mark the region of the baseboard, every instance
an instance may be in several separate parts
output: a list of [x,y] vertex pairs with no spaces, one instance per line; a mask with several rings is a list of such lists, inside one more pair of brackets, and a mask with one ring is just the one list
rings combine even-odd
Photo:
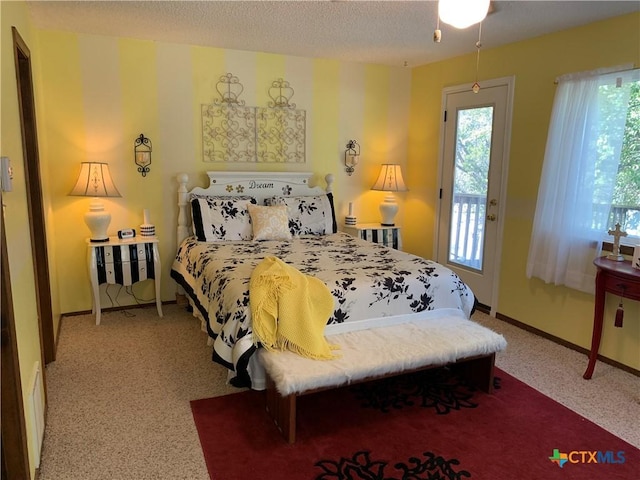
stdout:
[[[543,331],[498,312],[497,311],[496,318],[519,328],[547,339],[568,348],[589,356],[589,350]],[[630,373],[636,376],[640,377],[640,370],[638,370],[599,354],[598,360]],[[115,311],[140,308],[146,308],[155,307],[155,303],[126,306],[120,306],[107,308],[103,308],[102,311]],[[65,313],[61,316],[73,316],[91,314],[91,310]],[[484,313],[489,314],[489,307],[482,304],[478,303],[475,308]],[[181,304],[175,300],[170,301],[163,301],[162,304]]]
[[476,302],[475,305],[475,309],[479,311],[488,315],[492,314],[491,313],[491,307],[487,305],[483,304],[479,302]]
[[[105,308],[101,308],[101,312],[119,311],[126,310],[144,308],[156,308],[156,304],[155,301],[149,303],[137,304],[122,306],[117,306]],[[92,310],[82,310],[84,311],[79,311],[63,313],[61,317],[66,317],[77,316],[81,315],[92,314]],[[176,304],[176,300],[172,300],[168,301],[161,301],[162,305],[172,304]]]
[[[563,339],[521,322],[498,312],[496,314],[496,318],[510,324],[529,332],[537,335],[570,349],[584,354],[588,356],[590,352],[585,348],[567,341]],[[640,371],[631,367],[606,357],[598,354],[598,360],[613,366],[636,376],[640,377]],[[586,360],[585,362],[585,369],[586,367]]]
[[64,318],[64,314],[60,314],[58,319],[56,332],[55,333],[55,341],[54,362],[57,357],[57,354],[59,343],[61,331],[63,316]]

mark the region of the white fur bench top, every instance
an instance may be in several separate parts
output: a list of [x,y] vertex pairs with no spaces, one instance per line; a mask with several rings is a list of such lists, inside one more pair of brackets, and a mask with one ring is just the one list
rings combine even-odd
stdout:
[[341,348],[335,352],[341,357],[331,360],[312,360],[290,352],[270,352],[259,348],[260,360],[282,396],[301,393],[320,388],[337,387],[370,377],[376,377],[424,367],[444,365],[466,358],[494,353],[505,349],[507,344],[503,336],[470,320],[455,316],[447,316],[432,319],[326,336],[330,344],[338,344]]

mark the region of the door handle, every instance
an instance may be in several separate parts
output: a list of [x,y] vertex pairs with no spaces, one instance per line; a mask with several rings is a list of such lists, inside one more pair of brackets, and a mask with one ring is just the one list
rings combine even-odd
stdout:
[[495,221],[496,219],[496,215],[494,214],[490,214],[486,216],[487,220],[491,221]]

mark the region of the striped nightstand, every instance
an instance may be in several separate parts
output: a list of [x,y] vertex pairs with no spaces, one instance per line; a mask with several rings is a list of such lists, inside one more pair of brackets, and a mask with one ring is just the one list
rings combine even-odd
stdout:
[[392,227],[374,223],[359,223],[354,226],[344,226],[343,228],[345,232],[353,236],[375,243],[381,244],[398,250],[402,250],[401,233],[401,228],[397,226]]
[[163,316],[161,305],[160,288],[160,263],[157,237],[135,237],[131,239],[120,239],[112,236],[107,242],[92,242],[87,239],[88,249],[88,258],[89,270],[93,294],[93,311],[96,315],[96,325],[100,324],[101,317],[100,294],[99,286],[104,283],[128,286],[147,279],[153,279],[155,284],[156,305],[159,317]]

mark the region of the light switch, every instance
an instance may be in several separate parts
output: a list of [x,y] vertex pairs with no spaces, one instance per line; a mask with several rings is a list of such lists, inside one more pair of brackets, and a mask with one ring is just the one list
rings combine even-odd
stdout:
[[12,191],[12,184],[13,172],[10,163],[9,157],[0,157],[0,186],[3,191],[7,192]]

